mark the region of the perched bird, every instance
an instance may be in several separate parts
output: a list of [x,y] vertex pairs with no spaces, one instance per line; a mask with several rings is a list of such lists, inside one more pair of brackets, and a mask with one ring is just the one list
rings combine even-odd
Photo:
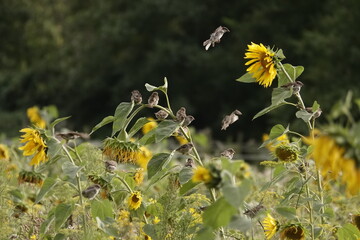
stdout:
[[192,168],[193,166],[193,159],[189,158],[188,158],[185,164],[185,167],[189,167]]
[[235,153],[235,151],[231,148],[230,148],[226,150],[221,153],[221,157],[222,156],[229,158],[231,160],[233,157]]
[[82,191],[82,195],[86,198],[90,199],[91,200],[96,197],[96,196],[99,192],[101,188],[102,187],[98,184],[97,184],[90,186],[84,190]]
[[141,93],[137,90],[134,90],[130,93],[132,94],[131,97],[131,101],[134,101],[135,104],[140,104],[142,101],[142,97]]
[[112,160],[108,160],[104,162],[105,166],[105,170],[108,172],[112,173],[116,170],[117,166],[117,162]]
[[167,112],[163,110],[159,110],[159,111],[155,113],[156,118],[159,120],[163,120],[167,118],[168,117],[168,113]]
[[208,50],[210,46],[214,47],[215,45],[215,43],[220,43],[220,41],[225,32],[229,32],[231,31],[227,28],[222,26],[220,26],[211,34],[209,39],[203,42],[203,46],[205,46],[205,49]]
[[185,119],[182,125],[184,127],[188,127],[186,126],[190,125],[190,123],[194,120],[196,119],[191,115],[187,115],[185,118]]
[[194,146],[192,143],[187,143],[180,146],[180,147],[175,150],[183,154],[187,154],[191,151]]
[[149,98],[148,101],[148,107],[153,108],[154,106],[158,104],[159,100],[159,96],[157,92],[153,92]]
[[186,109],[183,107],[182,107],[177,111],[176,116],[177,121],[181,122],[181,121],[185,120],[186,116]]
[[226,130],[229,125],[230,125],[239,119],[239,115],[243,115],[242,114],[239,110],[237,110],[233,111],[230,115],[226,115],[222,121],[222,125],[221,130]]
[[251,218],[254,218],[260,210],[264,209],[265,208],[260,202],[258,205],[252,208],[248,209],[244,212],[245,215]]
[[89,134],[76,132],[72,131],[65,133],[57,133],[56,136],[59,137],[60,137],[66,140],[67,141],[76,139],[80,137],[84,139],[88,139],[89,138]]

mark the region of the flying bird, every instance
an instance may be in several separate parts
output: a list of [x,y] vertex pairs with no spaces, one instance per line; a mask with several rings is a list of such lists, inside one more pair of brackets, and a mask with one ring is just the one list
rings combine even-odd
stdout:
[[215,45],[215,43],[220,43],[220,41],[225,32],[230,32],[230,30],[226,27],[220,26],[212,33],[211,34],[209,39],[203,42],[203,46],[204,46],[207,51],[211,45],[213,48]]

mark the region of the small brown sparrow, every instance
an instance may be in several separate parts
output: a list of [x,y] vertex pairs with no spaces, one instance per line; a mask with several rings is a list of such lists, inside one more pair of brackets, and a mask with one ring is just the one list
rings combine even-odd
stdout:
[[188,158],[184,166],[187,167],[193,168],[193,160],[194,159]]
[[148,107],[153,108],[154,106],[158,104],[159,100],[159,96],[157,92],[153,92],[149,98],[148,101]]
[[214,47],[215,45],[215,43],[220,43],[220,41],[225,32],[229,32],[231,31],[227,28],[222,26],[220,26],[211,34],[209,39],[203,42],[203,46],[205,46],[205,49],[208,50],[210,46]]
[[194,145],[191,143],[187,143],[183,145],[182,145],[178,148],[175,150],[183,154],[187,154],[193,149]]
[[156,118],[159,120],[163,120],[167,118],[168,117],[168,113],[167,112],[163,110],[159,110],[159,111],[155,113]]
[[176,116],[177,121],[181,122],[182,121],[186,118],[186,109],[183,107],[182,107],[177,111]]
[[131,101],[134,101],[135,104],[140,104],[142,101],[142,97],[141,93],[137,90],[134,90],[130,93],[132,94],[131,97]]
[[105,170],[110,173],[112,173],[116,170],[117,166],[117,162],[112,160],[106,160],[104,164],[105,164]]
[[67,141],[76,139],[80,137],[84,139],[88,139],[89,137],[89,135],[85,133],[81,133],[72,131],[65,133],[57,133],[56,136],[59,137],[60,137],[66,140]]
[[235,151],[231,148],[230,148],[226,150],[221,153],[221,157],[222,156],[229,158],[231,160],[233,157],[235,153]]
[[191,115],[187,115],[185,118],[185,119],[182,126],[184,127],[188,127],[186,126],[190,125],[190,123],[194,120],[196,119]]
[[84,190],[82,191],[82,195],[86,198],[90,199],[91,200],[95,198],[99,192],[101,188],[102,187],[98,184],[96,184],[91,186],[90,186]]
[[226,130],[229,125],[230,125],[239,119],[239,115],[243,115],[242,114],[239,110],[237,110],[233,111],[230,115],[226,115],[222,121],[222,125],[221,130]]

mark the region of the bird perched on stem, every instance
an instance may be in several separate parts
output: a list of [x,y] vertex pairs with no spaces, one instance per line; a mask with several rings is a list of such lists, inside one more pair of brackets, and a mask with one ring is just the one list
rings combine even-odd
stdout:
[[230,30],[226,27],[220,26],[211,34],[209,39],[203,42],[203,46],[205,46],[205,49],[208,50],[210,46],[214,47],[215,45],[215,43],[220,43],[220,41],[225,32],[230,32]]
[[90,186],[84,190],[83,189],[82,194],[85,198],[89,198],[87,199],[91,200],[96,197],[96,196],[99,192],[101,188],[102,187],[98,184],[96,184],[91,186]]

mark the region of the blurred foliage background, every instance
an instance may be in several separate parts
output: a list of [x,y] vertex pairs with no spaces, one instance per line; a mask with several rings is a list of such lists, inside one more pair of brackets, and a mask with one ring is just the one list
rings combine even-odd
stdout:
[[[18,129],[26,124],[26,108],[36,105],[41,107],[52,104],[57,106],[61,116],[73,115],[67,124],[79,131],[88,131],[105,116],[112,115],[119,102],[130,100],[130,92],[136,88],[142,92],[145,101],[149,95],[143,84],[162,85],[164,76],[169,79],[169,93],[175,111],[182,106],[186,107],[188,113],[195,116],[194,125],[199,129],[210,127],[214,137],[221,139],[258,138],[275,123],[286,123],[295,119],[288,119],[292,114],[283,114],[290,109],[284,107],[272,114],[271,119],[267,115],[255,120],[251,120],[256,113],[270,104],[271,89],[265,89],[255,84],[240,84],[234,80],[245,73],[244,51],[251,41],[282,48],[287,58],[282,62],[305,66],[305,71],[300,79],[305,85],[302,91],[306,105],[312,105],[313,100],[318,100],[325,114],[351,88],[356,98],[360,94],[359,81],[360,37],[359,32],[360,12],[360,0],[295,1],[267,0],[250,1],[190,0],[177,1],[163,0],[109,0],[105,1],[55,0],[0,0],[0,131],[8,136],[18,136]],[[226,34],[217,46],[206,51],[201,44],[219,24],[228,27],[231,32]],[[243,114],[242,118],[225,132],[220,130],[222,117],[238,108]]]

